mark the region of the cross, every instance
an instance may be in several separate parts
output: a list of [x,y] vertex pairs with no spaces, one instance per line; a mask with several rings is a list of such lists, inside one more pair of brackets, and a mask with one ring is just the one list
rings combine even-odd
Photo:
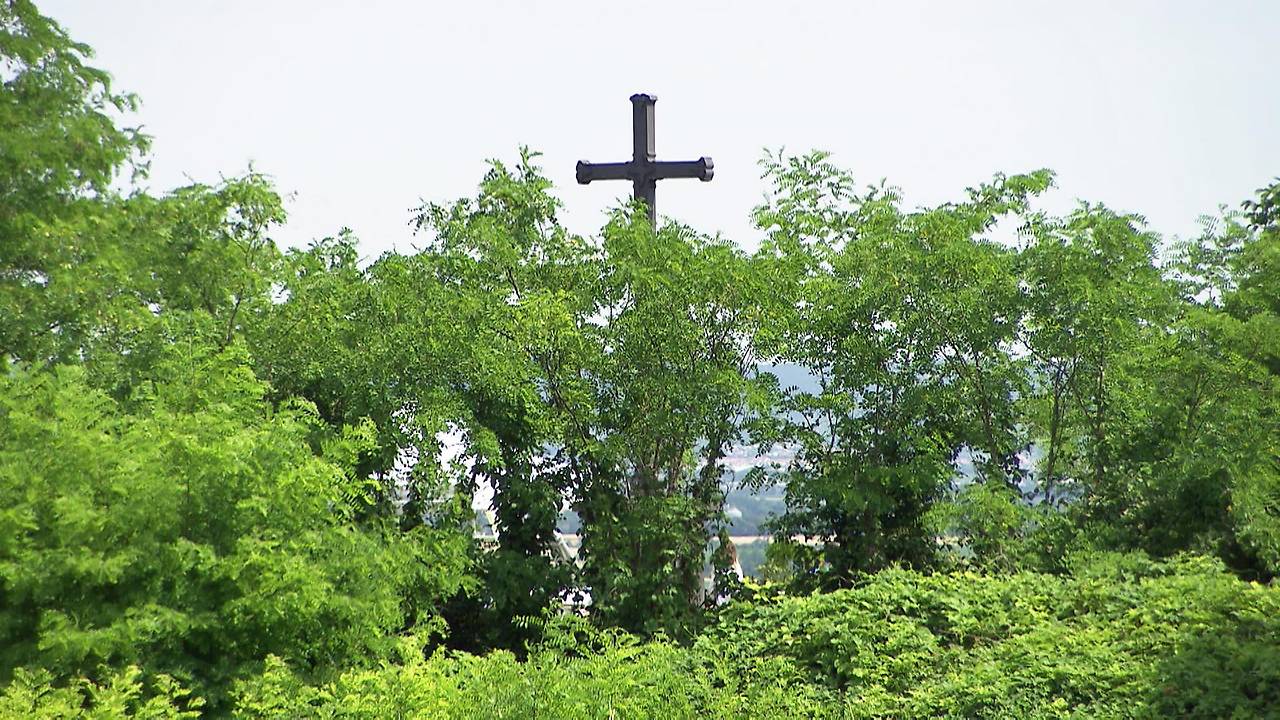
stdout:
[[704,182],[712,181],[714,168],[712,158],[702,157],[695,161],[656,161],[654,125],[655,121],[654,107],[657,99],[654,95],[636,94],[630,97],[633,107],[633,158],[630,162],[594,163],[579,161],[576,166],[576,176],[578,184],[588,184],[594,180],[621,180],[628,179],[632,181],[634,198],[645,203],[651,225],[656,224],[656,182],[661,179],[678,178],[697,178]]

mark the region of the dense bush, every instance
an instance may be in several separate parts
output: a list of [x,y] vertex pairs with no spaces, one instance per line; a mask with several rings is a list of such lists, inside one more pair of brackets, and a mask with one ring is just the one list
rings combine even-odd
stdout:
[[1264,717],[1280,708],[1280,588],[1239,581],[1213,560],[1192,556],[1161,564],[1139,555],[1102,554],[1068,559],[1072,572],[1063,576],[1028,573],[999,576],[964,572],[930,575],[898,570],[881,572],[852,589],[807,597],[790,597],[733,607],[716,631],[699,641],[699,650],[747,663],[762,657],[784,657],[803,669],[810,682],[841,691],[849,717],[908,717]]
[[[718,624],[689,646],[633,638],[564,619],[553,622],[546,641],[521,662],[507,650],[481,656],[424,650],[424,643],[403,638],[395,658],[317,684],[286,659],[271,657],[259,675],[238,684],[235,713],[240,717],[423,718],[1045,718],[1273,718],[1280,707],[1280,588],[1239,581],[1214,560],[1190,556],[1162,564],[1140,555],[1101,554],[1069,559],[1073,571],[1063,576],[1027,573],[998,576],[963,572],[932,574],[890,569],[868,577],[853,589],[801,597],[768,595],[729,606]],[[71,690],[52,691],[24,674],[0,701],[0,708],[16,707],[19,696],[34,707],[56,707]]]
[[141,665],[150,676],[165,672],[217,703],[222,687],[271,653],[305,668],[323,668],[381,656],[391,645],[390,637],[410,621],[426,622],[434,603],[458,590],[465,570],[464,538],[423,528],[405,534],[385,532],[379,525],[353,527],[348,518],[365,501],[364,481],[345,470],[363,442],[361,429],[326,437],[305,405],[275,412],[261,400],[264,388],[245,367],[243,354],[232,350],[177,360],[162,371],[172,380],[151,385],[131,413],[102,393],[88,388],[79,368],[0,376],[0,682],[11,681],[13,667],[35,666],[69,678],[85,673],[98,682],[100,666]]
[[892,569],[868,577],[856,588],[804,597],[764,597],[729,607],[720,624],[687,648],[610,636],[603,642],[553,643],[521,663],[504,651],[482,657],[408,654],[406,662],[350,673],[323,687],[307,687],[277,661],[241,694],[241,711],[250,717],[355,717],[758,718],[811,717],[875,718],[1269,717],[1280,709],[1280,589],[1239,581],[1213,560],[1192,556],[1161,564],[1140,555],[1101,555],[1071,559],[1072,573],[1062,576],[1028,573],[998,576],[961,572],[939,575]]
[[467,718],[702,718],[809,717],[831,706],[833,695],[823,688],[802,683],[790,661],[761,658],[746,675],[740,665],[731,666],[660,640],[641,643],[626,636],[615,636],[594,649],[548,647],[519,662],[509,651],[498,651],[482,657],[436,655],[426,659],[411,650],[405,663],[349,673],[322,687],[307,687],[278,662],[269,664],[263,677],[246,686],[238,708],[243,717],[266,718],[322,717],[357,718],[414,717]]

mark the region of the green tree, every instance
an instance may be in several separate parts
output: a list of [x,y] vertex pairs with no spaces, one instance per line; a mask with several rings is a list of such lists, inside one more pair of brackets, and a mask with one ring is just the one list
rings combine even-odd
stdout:
[[149,676],[167,672],[217,705],[227,684],[271,653],[318,672],[335,663],[378,659],[394,634],[411,623],[429,627],[436,605],[467,582],[464,538],[424,527],[405,535],[379,525],[359,531],[349,521],[369,499],[368,482],[350,467],[369,434],[359,426],[336,433],[319,431],[313,409],[296,402],[276,411],[263,402],[265,387],[252,376],[243,352],[235,346],[223,351],[174,347],[132,412],[87,385],[79,368],[11,373],[0,381],[0,651],[0,667],[43,666],[59,676],[97,676],[99,666],[140,665]]
[[1153,396],[1146,365],[1167,349],[1176,294],[1154,262],[1158,239],[1136,216],[1117,213],[1105,207],[1085,204],[1062,220],[1039,217],[1026,230],[1027,245],[1019,256],[1027,299],[1027,317],[1022,338],[1031,360],[1030,421],[1044,454],[1037,484],[1050,503],[1064,493],[1093,505],[1092,517],[1116,521],[1132,504],[1126,464],[1119,448],[1126,443],[1128,433],[1141,424],[1145,403]]
[[[577,482],[567,437],[581,437],[594,406],[582,372],[592,364],[592,346],[583,333],[591,312],[599,252],[582,239],[567,234],[555,219],[558,204],[527,150],[515,166],[494,162],[474,197],[419,207],[415,220],[425,244],[411,256],[390,253],[361,268],[351,236],[328,239],[287,257],[281,302],[269,307],[249,334],[257,366],[279,397],[303,396],[315,403],[326,422],[335,427],[369,418],[376,429],[377,443],[361,460],[361,469],[377,477],[381,486],[371,515],[397,518],[402,527],[456,521],[461,510],[469,527],[470,500],[488,485],[498,532],[497,549],[476,548],[484,583],[478,595],[457,599],[450,614],[460,630],[453,640],[468,649],[495,645],[519,649],[528,636],[516,619],[539,616],[571,588],[570,569],[557,554],[556,523]],[[447,437],[459,453],[452,473],[442,465]]]
[[930,563],[936,545],[925,513],[948,491],[962,453],[972,458],[980,479],[1016,486],[1020,479],[1018,456],[1023,444],[1014,408],[1022,376],[1011,350],[1020,322],[1020,301],[1011,251],[982,237],[1004,215],[1025,212],[1028,198],[1049,186],[1048,172],[1004,178],[970,191],[968,201],[912,213],[901,210],[896,192],[878,187],[859,195],[850,177],[819,154],[766,162],[775,196],[755,213],[757,225],[769,233],[759,253],[775,289],[774,311],[760,339],[765,358],[802,367],[815,378],[818,390],[783,389],[776,419],[757,435],[767,443],[787,443],[796,449],[796,458],[785,473],[788,510],[774,524],[781,543],[800,535],[822,543],[801,569],[835,583],[848,582],[855,572],[877,570],[897,561],[917,566]]
[[[0,126],[5,127],[5,140],[0,146],[0,318],[0,359],[16,357],[38,361],[74,356],[75,342],[58,342],[56,335],[82,335],[76,321],[102,307],[102,296],[110,292],[114,274],[106,272],[124,261],[119,252],[99,267],[85,266],[85,256],[109,243],[98,241],[88,254],[83,246],[67,238],[116,219],[103,220],[103,205],[114,196],[111,185],[121,167],[137,160],[147,146],[147,138],[138,131],[116,127],[117,116],[136,107],[135,97],[112,91],[107,73],[84,64],[92,54],[88,47],[72,41],[55,22],[39,13],[32,3],[20,0],[0,5]],[[71,278],[73,273],[93,278]],[[93,283],[93,293],[84,292]]]
[[5,80],[0,90],[0,122],[7,130],[0,150],[0,359],[39,364],[87,362],[94,383],[125,397],[160,347],[184,333],[197,332],[224,346],[241,330],[249,308],[266,301],[279,257],[267,231],[284,219],[280,199],[262,176],[251,174],[212,186],[193,185],[159,197],[127,191],[126,171],[135,179],[143,173],[148,139],[135,129],[118,126],[137,105],[136,97],[112,91],[108,74],[85,64],[92,53],[25,0],[16,0],[0,6],[0,64]]
[[[450,338],[433,346],[450,348],[443,374],[449,393],[466,412],[460,417],[470,470],[462,486],[469,497],[484,483],[493,489],[492,509],[497,520],[498,548],[483,559],[486,595],[482,622],[497,622],[502,634],[515,635],[501,644],[517,647],[528,636],[511,623],[513,617],[536,618],[551,605],[565,598],[573,584],[571,568],[559,552],[556,525],[577,483],[581,467],[571,449],[571,439],[581,434],[593,408],[582,372],[593,363],[592,349],[585,336],[598,258],[597,248],[560,226],[556,214],[560,206],[535,161],[537,155],[525,149],[514,166],[493,162],[476,195],[447,205],[428,204],[421,207],[415,223],[429,240],[422,252],[403,263],[416,268],[417,287],[434,286],[447,298],[447,314],[420,314],[424,321],[449,324],[440,333]],[[400,259],[385,258],[373,270],[400,266]],[[411,290],[398,283],[398,293]]]
[[434,274],[417,287],[440,286],[452,295],[453,325],[465,328],[451,390],[465,408],[472,481],[492,484],[500,547],[487,561],[493,605],[526,616],[571,588],[555,553],[555,523],[566,503],[583,522],[581,579],[601,620],[640,631],[686,633],[695,625],[703,597],[702,576],[710,539],[721,521],[723,460],[749,412],[754,362],[747,336],[756,322],[752,298],[758,288],[752,266],[731,244],[670,225],[656,232],[630,212],[617,213],[597,241],[566,233],[554,217],[559,205],[527,152],[513,169],[496,162],[476,198],[422,208],[418,226],[432,235],[429,245],[411,261]]
[[132,166],[136,173],[146,168],[138,162],[148,146],[148,138],[136,129],[116,126],[120,114],[136,109],[137,97],[112,90],[108,73],[85,64],[93,56],[89,46],[73,41],[57,23],[40,13],[29,0],[11,0],[0,6],[0,67],[4,80],[0,88],[0,123],[5,129],[5,142],[0,148],[0,230],[5,238],[6,259],[23,257],[31,253],[28,247],[14,243],[34,225],[48,223],[74,212],[84,200],[111,194],[111,184],[123,167]]
[[591,315],[599,320],[592,336],[598,361],[589,376],[596,414],[589,435],[574,442],[589,464],[573,506],[583,520],[584,580],[605,621],[647,633],[661,629],[680,637],[695,628],[706,593],[702,579],[711,540],[723,524],[725,458],[751,419],[763,410],[750,335],[761,322],[756,299],[763,290],[756,266],[728,240],[702,237],[683,227],[668,224],[654,232],[640,212],[618,213],[604,231],[600,288]]
[[1217,553],[1243,574],[1266,577],[1280,571],[1280,465],[1274,439],[1280,434],[1280,365],[1276,349],[1280,344],[1276,277],[1278,237],[1268,206],[1276,197],[1274,187],[1260,190],[1256,201],[1246,204],[1247,215],[1228,211],[1218,218],[1206,218],[1202,235],[1178,247],[1174,271],[1182,286],[1183,310],[1174,328],[1174,343],[1150,369],[1159,386],[1147,405],[1146,422],[1132,452],[1149,465],[1136,474],[1141,500],[1133,522],[1139,546],[1161,554],[1192,547]]

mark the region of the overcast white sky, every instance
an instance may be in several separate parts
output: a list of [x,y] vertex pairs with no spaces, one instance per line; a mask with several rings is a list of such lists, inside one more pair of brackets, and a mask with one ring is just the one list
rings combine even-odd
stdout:
[[1045,206],[1065,210],[1077,196],[1144,214],[1162,234],[1190,234],[1198,215],[1240,201],[1280,172],[1280,2],[851,2],[485,1],[421,2],[44,0],[41,9],[97,50],[97,63],[143,100],[140,120],[155,138],[151,186],[157,190],[243,171],[250,162],[293,196],[290,222],[277,239],[296,245],[350,226],[370,259],[386,249],[412,247],[408,210],[422,199],[445,200],[472,193],[489,157],[513,158],[520,143],[539,149],[575,232],[593,232],[603,221],[602,211],[630,193],[629,183],[574,184],[575,160],[627,160],[630,148],[630,93],[656,93],[658,159],[715,158],[715,181],[665,181],[658,186],[658,210],[707,232],[721,231],[749,247],[757,243],[748,215],[764,191],[756,164],[763,147],[829,150],[864,183],[884,179],[903,188],[911,206],[945,202],[994,173],[1052,167],[1060,185]]

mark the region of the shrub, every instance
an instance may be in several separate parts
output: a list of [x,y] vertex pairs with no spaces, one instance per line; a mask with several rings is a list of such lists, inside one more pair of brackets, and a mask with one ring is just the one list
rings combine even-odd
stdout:
[[348,521],[352,505],[361,503],[363,480],[346,471],[345,461],[362,442],[359,429],[320,441],[323,458],[310,447],[316,431],[306,406],[273,412],[240,353],[227,351],[184,358],[172,367],[172,381],[154,385],[130,410],[86,385],[81,369],[11,374],[0,379],[0,683],[14,667],[42,667],[63,678],[83,676],[96,687],[107,680],[101,668],[139,665],[150,680],[165,672],[219,706],[223,689],[272,653],[308,670],[354,666],[384,656],[405,624],[427,619],[435,602],[456,591],[465,579],[464,537],[423,528],[404,535],[376,524],[360,528]]

